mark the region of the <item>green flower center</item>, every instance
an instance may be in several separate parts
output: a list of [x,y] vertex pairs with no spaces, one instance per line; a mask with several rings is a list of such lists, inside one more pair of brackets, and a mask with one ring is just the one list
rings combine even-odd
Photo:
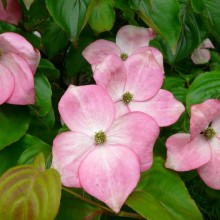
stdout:
[[213,138],[216,134],[215,130],[213,128],[209,127],[202,132],[203,134],[208,140]]
[[106,142],[106,136],[105,132],[101,131],[97,132],[95,134],[95,144],[98,145],[102,144]]
[[125,104],[127,105],[128,104],[132,101],[133,97],[133,96],[130,92],[126,92],[124,95],[123,93],[122,100],[124,103]]
[[123,61],[125,61],[128,57],[128,55],[127,54],[123,52],[122,54],[121,52],[121,56],[120,56]]

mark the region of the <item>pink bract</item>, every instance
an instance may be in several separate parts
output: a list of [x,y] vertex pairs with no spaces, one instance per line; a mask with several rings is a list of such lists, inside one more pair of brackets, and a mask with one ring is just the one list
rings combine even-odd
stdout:
[[126,114],[116,120],[115,115],[115,107],[110,97],[102,87],[97,85],[77,86],[70,85],[62,97],[59,103],[59,111],[64,122],[71,131],[60,133],[55,139],[53,143],[53,157],[52,166],[59,171],[63,185],[70,187],[82,187],[85,191],[103,202],[116,212],[119,212],[121,207],[138,182],[140,176],[140,172],[150,168],[153,160],[152,153],[154,144],[159,134],[159,128],[156,122],[149,116],[140,112],[134,112]]
[[199,175],[206,184],[210,187],[216,189],[220,189],[220,146],[220,100],[209,99],[202,103],[191,106],[190,130],[190,134],[183,133],[175,134],[168,138],[166,142],[167,152],[167,157],[165,165],[168,168],[178,171],[187,171],[197,169]]
[[194,51],[191,56],[191,58],[194,64],[203,64],[207,63],[210,59],[211,55],[210,56],[210,51],[207,49],[211,48],[215,48],[214,47],[211,41],[207,38],[207,40],[206,38],[200,46],[196,49]]
[[128,112],[138,111],[146,113],[154,118],[161,127],[170,125],[176,122],[185,109],[181,102],[177,101],[171,93],[165,90],[160,89],[162,85],[164,76],[160,66],[151,51],[146,51],[134,55],[127,58],[127,60],[123,62],[117,55],[110,55],[105,58],[101,64],[97,65],[94,69],[94,78],[97,84],[105,88],[114,101],[116,108],[116,118]]
[[34,104],[35,102],[34,79],[34,75],[38,64],[40,59],[40,55],[39,51],[34,49],[30,43],[24,38],[16,33],[11,33],[9,32],[7,33],[0,34],[0,69],[2,70],[0,73],[1,95],[0,104],[6,103],[13,104],[21,105]]
[[151,28],[147,28],[134,26],[130,25],[126,25],[120,28],[116,36],[116,43],[106,40],[97,40],[89,45],[82,53],[86,60],[91,64],[93,68],[104,60],[106,56],[114,54],[120,57],[124,60],[131,55],[139,53],[145,51],[151,51],[155,57],[156,60],[163,70],[163,58],[161,52],[155,48],[149,46],[149,41],[155,37],[155,34]]
[[7,0],[7,3],[6,10],[3,6],[2,1],[0,1],[0,21],[5,21],[5,22],[17,25],[19,22],[22,16],[22,12],[17,0]]

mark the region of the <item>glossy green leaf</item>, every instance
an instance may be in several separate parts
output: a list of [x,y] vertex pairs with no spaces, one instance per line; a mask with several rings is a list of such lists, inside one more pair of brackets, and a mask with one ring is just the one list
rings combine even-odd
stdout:
[[117,0],[115,3],[115,8],[121,9],[120,10],[122,13],[122,15],[124,19],[125,20],[129,22],[127,23],[138,26],[138,24],[136,20],[135,19],[135,13],[136,15],[135,11],[130,8],[129,1],[119,0]]
[[95,40],[93,36],[88,36],[90,35],[86,33],[82,33],[82,38],[78,40],[78,45],[76,49],[72,44],[66,54],[64,62],[65,62],[65,66],[68,78],[71,78],[78,75],[79,73],[83,71],[85,72],[85,68],[87,67],[88,69],[89,65],[88,63],[82,55],[82,51],[91,43]]
[[24,3],[26,8],[27,8],[28,11],[30,7],[34,1],[35,0],[23,0]]
[[195,13],[191,7],[190,1],[185,0],[181,0],[180,3],[180,15],[181,23],[182,27],[180,35],[178,39],[177,44],[176,52],[174,55],[171,50],[166,43],[162,38],[158,36],[155,41],[159,41],[159,47],[158,47],[157,42],[150,42],[153,44],[157,43],[156,44],[155,46],[159,48],[162,52],[166,58],[168,62],[172,65],[186,58],[191,56],[191,54],[199,45],[205,38],[206,31],[201,19],[201,16]]
[[7,170],[12,167],[16,165],[17,163],[17,161],[20,156],[20,155],[24,149],[21,146],[17,147],[17,145],[13,144],[9,146],[0,151],[0,162],[1,160],[0,167],[0,176]]
[[[53,220],[57,214],[59,207],[60,203],[61,191],[61,183],[59,173],[54,169],[42,170],[42,159],[39,158],[35,160],[34,165],[23,165],[14,167],[10,169],[0,177],[0,219],[33,220],[45,219],[49,220]],[[39,164],[37,166],[37,160]]]
[[211,62],[210,67],[212,71],[216,71],[214,70],[220,71],[220,54],[216,52],[212,51],[211,52]]
[[[36,113],[32,111],[32,116],[29,128],[28,133],[41,139],[47,143],[51,144],[57,132],[56,128],[54,128],[55,119],[55,115],[52,107],[51,110],[45,116],[41,117],[35,114]],[[60,122],[59,125],[60,127]]]
[[188,219],[193,220],[201,220],[203,219],[201,214],[195,203],[191,198],[183,182],[179,176],[174,172],[164,168],[164,160],[159,157],[155,157],[153,166],[150,170],[143,173],[137,187],[129,197],[125,203],[148,220],[156,220],[160,219],[167,220],[184,220]]
[[0,21],[0,33],[3,33],[9,31],[14,32],[18,32],[19,30],[16,26],[9,24],[5,22]]
[[185,80],[181,78],[175,77],[170,77],[168,76],[164,78],[164,80],[162,88],[166,90],[172,91],[172,89],[179,87],[184,87],[185,83]]
[[187,94],[186,101],[187,106],[189,109],[190,105],[200,103],[208,99],[212,98],[219,99],[220,97],[220,71],[213,71],[211,72],[206,72],[197,77],[192,84],[191,84]]
[[173,53],[175,53],[177,45],[177,42],[180,34],[181,28],[181,24],[179,16],[180,11],[180,7],[178,3],[178,1],[174,0],[150,0],[152,1],[146,0],[129,0],[131,8],[135,9],[141,18],[147,25],[151,27],[166,40],[171,48]]
[[198,1],[196,0],[192,0],[192,4],[195,10],[200,13],[200,16],[202,16],[203,20],[205,23],[207,28],[219,42],[220,40],[220,7],[219,0],[202,0]]
[[191,0],[191,4],[193,9],[195,12],[199,13],[204,9],[204,5],[202,1],[200,0],[201,1],[195,0]]
[[54,0],[46,0],[46,4],[49,12],[58,25],[63,28],[74,43],[77,39],[87,19],[87,12],[89,13],[91,9],[89,7],[92,0],[67,0],[69,1],[63,0],[57,0],[55,5]]
[[52,92],[50,84],[47,78],[43,73],[39,72],[35,75],[36,76],[34,78],[35,82],[36,102],[34,107],[37,113],[37,115],[41,116],[41,117],[46,115],[51,110],[52,106],[51,100]]
[[107,1],[105,0],[96,0],[95,6],[93,8],[91,12],[91,14],[89,18],[89,24],[94,31],[98,33],[111,30],[114,24],[115,20],[115,12],[113,6],[114,8],[114,0]]
[[67,46],[68,42],[68,37],[65,31],[59,26],[54,22],[49,22],[46,29],[45,30],[42,34],[42,37],[43,47],[49,58],[53,57],[56,55]]
[[24,137],[19,140],[16,144],[17,148],[21,147],[24,149],[25,149],[20,156],[17,163],[20,165],[25,164],[30,164],[33,160],[34,157],[40,153],[43,153],[45,158],[47,162],[51,154],[51,146],[44,142],[40,139],[34,136],[33,136],[26,134]]
[[0,106],[0,120],[1,124],[0,129],[0,150],[9,145],[19,140],[26,132],[28,128],[30,121],[30,114],[27,106],[20,106],[4,104]]
[[185,88],[181,87],[176,87],[178,88],[174,88],[172,91],[172,92],[174,96],[177,100],[182,102],[183,103],[187,102],[186,101],[186,95],[188,90]]
[[38,66],[38,70],[42,72],[49,78],[54,80],[55,79],[59,79],[60,75],[60,73],[58,69],[56,69],[56,68],[53,63],[52,63],[48,60],[41,58],[40,62]]
[[83,201],[64,191],[62,191],[61,202],[61,204],[56,220],[80,220],[84,219],[93,220],[99,220],[103,211],[99,208],[91,205]]

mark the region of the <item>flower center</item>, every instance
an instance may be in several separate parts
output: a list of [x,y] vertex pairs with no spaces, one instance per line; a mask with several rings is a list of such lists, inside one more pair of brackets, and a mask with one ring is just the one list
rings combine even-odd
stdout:
[[123,61],[125,61],[128,57],[128,55],[127,54],[123,52],[122,54],[121,52],[121,56],[120,56]]
[[213,128],[209,127],[202,132],[203,134],[208,140],[213,138],[216,134],[215,130]]
[[129,92],[127,92],[123,94],[122,99],[125,105],[126,104],[127,105],[128,104],[132,101],[133,97],[133,95]]
[[0,49],[0,58],[3,54],[1,50]]
[[106,142],[106,136],[105,132],[101,131],[97,132],[95,134],[95,144],[98,145],[102,144]]

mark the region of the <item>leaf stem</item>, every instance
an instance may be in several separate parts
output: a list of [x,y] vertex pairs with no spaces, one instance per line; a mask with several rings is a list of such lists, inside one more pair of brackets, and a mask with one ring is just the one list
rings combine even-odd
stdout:
[[138,214],[134,213],[127,212],[123,211],[121,211],[117,214],[107,207],[102,205],[87,198],[67,188],[63,186],[62,189],[67,192],[76,197],[90,204],[100,208],[105,211],[110,215],[117,216],[133,218],[138,219],[146,219],[144,218]]

